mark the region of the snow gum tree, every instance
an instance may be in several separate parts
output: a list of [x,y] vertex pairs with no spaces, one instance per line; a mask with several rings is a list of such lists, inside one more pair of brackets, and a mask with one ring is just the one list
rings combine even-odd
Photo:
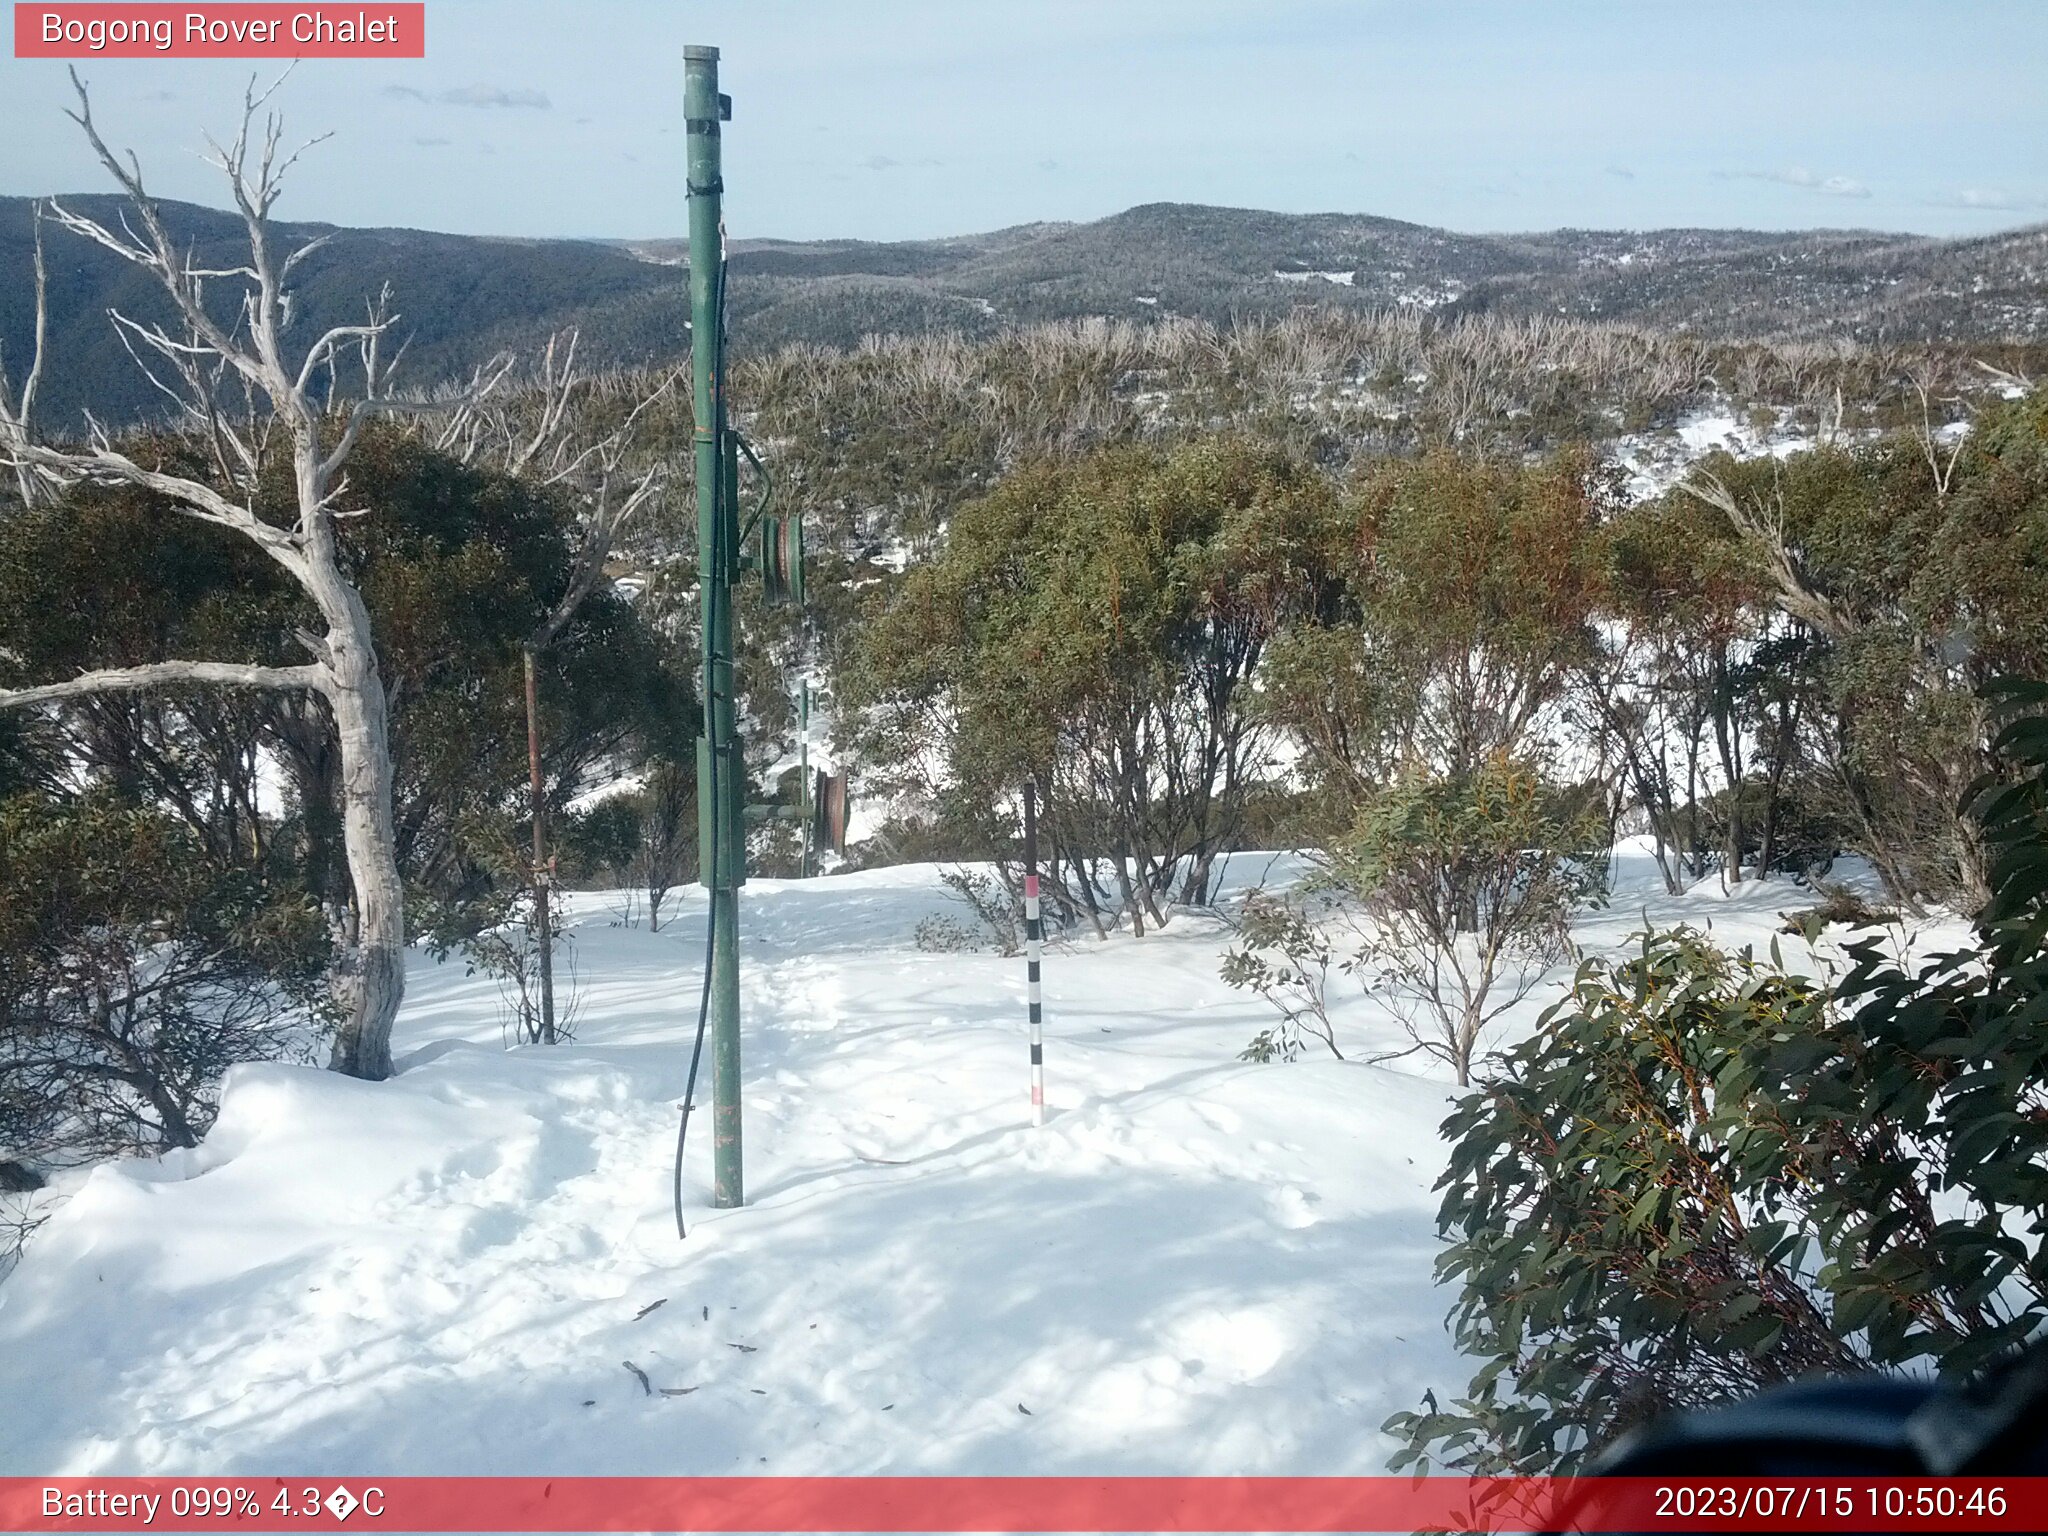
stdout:
[[[1716,851],[1729,878],[1738,878],[1745,836],[1740,795],[1724,795],[1719,827],[1711,827],[1702,811],[1715,785],[1741,785],[1748,730],[1760,723],[1767,743],[1782,737],[1782,719],[1754,721],[1751,662],[1770,618],[1764,585],[1739,540],[1682,500],[1629,509],[1607,528],[1608,610],[1577,678],[1578,715],[1591,735],[1604,741],[1625,793],[1633,798],[1654,838],[1654,853],[1667,889],[1674,895],[1707,870]],[[1770,755],[1775,784],[1781,782],[1788,755],[1781,747]],[[1796,653],[1780,648],[1777,660],[1791,662]]]
[[[1325,561],[1343,582],[1336,601],[1299,614],[1274,643],[1261,714],[1288,727],[1304,748],[1318,793],[1324,867],[1312,887],[1329,898],[1328,913],[1355,921],[1357,939],[1342,963],[1406,1021],[1417,1048],[1442,1059],[1468,1083],[1483,1030],[1564,954],[1570,914],[1598,886],[1607,801],[1596,763],[1569,758],[1565,700],[1588,654],[1603,592],[1603,485],[1590,463],[1572,455],[1532,469],[1441,453],[1374,469],[1326,536]],[[1287,1018],[1294,1004],[1262,982],[1315,974],[1304,909],[1296,922],[1254,927],[1225,967],[1226,979],[1264,991]]]
[[1376,464],[1355,484],[1340,517],[1325,523],[1317,558],[1333,574],[1333,594],[1302,609],[1275,636],[1264,677],[1261,717],[1285,728],[1307,752],[1307,768],[1326,792],[1330,831],[1347,827],[1357,804],[1410,765],[1448,776],[1470,774],[1500,754],[1530,760],[1553,752],[1564,738],[1563,705],[1578,668],[1590,651],[1605,592],[1601,526],[1612,505],[1607,483],[1590,457],[1572,452],[1532,468],[1438,451],[1416,460]]
[[[405,923],[393,820],[393,774],[387,697],[365,600],[342,566],[336,519],[352,515],[345,466],[365,425],[380,412],[406,408],[390,394],[390,362],[379,347],[397,317],[373,303],[363,324],[332,327],[294,355],[286,351],[292,273],[321,241],[284,254],[273,248],[269,218],[295,154],[281,154],[281,124],[272,113],[259,133],[256,119],[268,95],[247,94],[240,133],[215,153],[248,233],[248,261],[230,268],[206,268],[175,242],[132,157],[125,164],[99,135],[85,88],[74,76],[79,106],[71,115],[128,199],[132,218],[118,230],[53,203],[51,213],[59,227],[98,243],[136,267],[170,300],[173,323],[153,323],[111,311],[125,343],[210,449],[227,489],[124,453],[96,423],[84,447],[46,446],[14,412],[4,451],[31,502],[52,488],[84,481],[143,487],[181,515],[233,531],[287,575],[319,617],[297,640],[308,660],[285,666],[183,658],[0,691],[0,708],[16,709],[85,696],[192,684],[317,695],[332,721],[344,850],[352,894],[334,984],[341,1015],[330,1062],[337,1070],[372,1079],[390,1075],[389,1035],[404,987]],[[287,443],[293,504],[284,519],[261,515],[257,492],[275,436]],[[360,394],[335,420],[324,400],[351,357],[361,364]],[[225,404],[237,394],[247,407],[239,420]],[[217,294],[237,294],[227,319]]]
[[877,733],[869,759],[930,766],[943,782],[934,795],[995,848],[1026,773],[1035,774],[1046,798],[1047,874],[1055,902],[1104,930],[1106,906],[1140,932],[1165,922],[1170,901],[1205,902],[1217,856],[1236,840],[1276,734],[1250,711],[1254,674],[1283,615],[1322,589],[1311,563],[1317,534],[1335,509],[1335,489],[1307,464],[1240,442],[1201,439],[1166,452],[1121,448],[1020,469],[956,515],[939,559],[913,569],[873,625],[850,688]]
[[1763,599],[1782,624],[1808,641],[1805,661],[1815,702],[1799,743],[1858,847],[1871,857],[1895,899],[1917,910],[1944,899],[1973,911],[1988,897],[1986,855],[1975,822],[1958,808],[1989,763],[1989,725],[1978,692],[1992,676],[2048,676],[2048,585],[2041,551],[2048,548],[2048,453],[2042,449],[2048,390],[1986,410],[1957,449],[1932,451],[1926,435],[1897,434],[1852,448],[1824,448],[1783,461],[1709,461],[1682,490],[1681,503],[1740,547]]

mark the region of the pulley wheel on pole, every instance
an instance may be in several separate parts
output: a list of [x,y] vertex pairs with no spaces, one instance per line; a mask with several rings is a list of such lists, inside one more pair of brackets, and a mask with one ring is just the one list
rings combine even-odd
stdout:
[[836,855],[843,857],[845,853],[849,806],[847,778],[845,774],[832,774],[820,769],[815,776],[812,800],[812,825],[814,842],[818,847],[828,848]]

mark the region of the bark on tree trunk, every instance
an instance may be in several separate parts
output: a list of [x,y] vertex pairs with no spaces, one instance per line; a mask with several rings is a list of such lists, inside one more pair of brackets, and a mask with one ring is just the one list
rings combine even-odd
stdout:
[[1965,914],[1975,916],[1991,899],[1991,853],[1984,840],[1981,827],[1970,817],[1966,815],[1956,818],[1955,827],[1958,870],[1958,901]]
[[390,1035],[405,985],[403,895],[395,854],[392,777],[386,698],[370,641],[368,613],[354,590],[341,585],[338,619],[329,632],[333,680],[327,691],[338,739],[344,848],[354,894],[357,922],[356,945],[344,962],[337,992],[346,1013],[336,1033],[329,1066],[348,1075],[375,1080],[391,1076]]
[[1097,939],[1106,942],[1110,936],[1104,922],[1092,873],[1080,855],[1071,855],[1069,864],[1074,869],[1083,905]]
[[1148,878],[1142,878],[1142,872],[1138,889],[1141,901],[1152,918],[1155,931],[1164,929],[1168,920],[1156,899],[1154,881]]
[[1675,895],[1682,894],[1683,884],[1674,861],[1679,857],[1675,845],[1667,857],[1667,843],[1661,832],[1653,830],[1653,847],[1654,857],[1668,894]]
[[1742,881],[1741,854],[1744,825],[1742,810],[1744,767],[1741,760],[1740,726],[1737,720],[1733,680],[1730,675],[1724,648],[1715,655],[1713,663],[1714,726],[1718,751],[1727,788],[1722,850],[1724,887],[1738,884]]
[[1142,938],[1144,934],[1144,913],[1136,898],[1126,855],[1120,849],[1115,857],[1114,866],[1124,909],[1130,913],[1133,925],[1133,936]]
[[1782,797],[1782,784],[1793,745],[1792,717],[1789,703],[1780,703],[1777,734],[1767,780],[1758,869],[1759,878],[1767,878],[1777,859],[1777,836]]

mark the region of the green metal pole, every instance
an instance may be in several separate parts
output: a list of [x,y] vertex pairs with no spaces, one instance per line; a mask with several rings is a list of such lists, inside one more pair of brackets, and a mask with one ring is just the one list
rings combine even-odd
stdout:
[[737,514],[726,469],[721,298],[723,251],[720,121],[730,110],[718,91],[718,49],[694,45],[685,49],[685,77],[695,468],[698,509],[702,634],[705,660],[703,735],[698,757],[700,864],[712,911],[710,1026],[713,1044],[714,1205],[724,1209],[743,1205],[737,921],[744,846],[737,834],[745,785],[734,698],[731,592],[737,557]]

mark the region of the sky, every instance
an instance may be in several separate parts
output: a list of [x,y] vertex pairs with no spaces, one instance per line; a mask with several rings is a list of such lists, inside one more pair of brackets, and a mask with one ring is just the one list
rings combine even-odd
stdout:
[[[1042,220],[1088,220],[1157,200],[1381,215],[1468,231],[1685,226],[1844,227],[1965,235],[2048,221],[2048,2],[2023,0],[947,0],[428,0],[424,60],[309,60],[296,68],[279,95],[291,137],[333,133],[294,169],[278,217],[527,237],[659,237],[684,232],[683,45],[716,44],[735,114],[724,139],[727,225],[735,237],[905,239],[965,233]],[[139,153],[153,192],[219,205],[220,175],[202,162],[205,132],[230,136],[248,75],[275,64],[171,58],[82,64],[106,137]],[[68,120],[65,63],[0,56],[0,194],[102,190],[107,182]]]

